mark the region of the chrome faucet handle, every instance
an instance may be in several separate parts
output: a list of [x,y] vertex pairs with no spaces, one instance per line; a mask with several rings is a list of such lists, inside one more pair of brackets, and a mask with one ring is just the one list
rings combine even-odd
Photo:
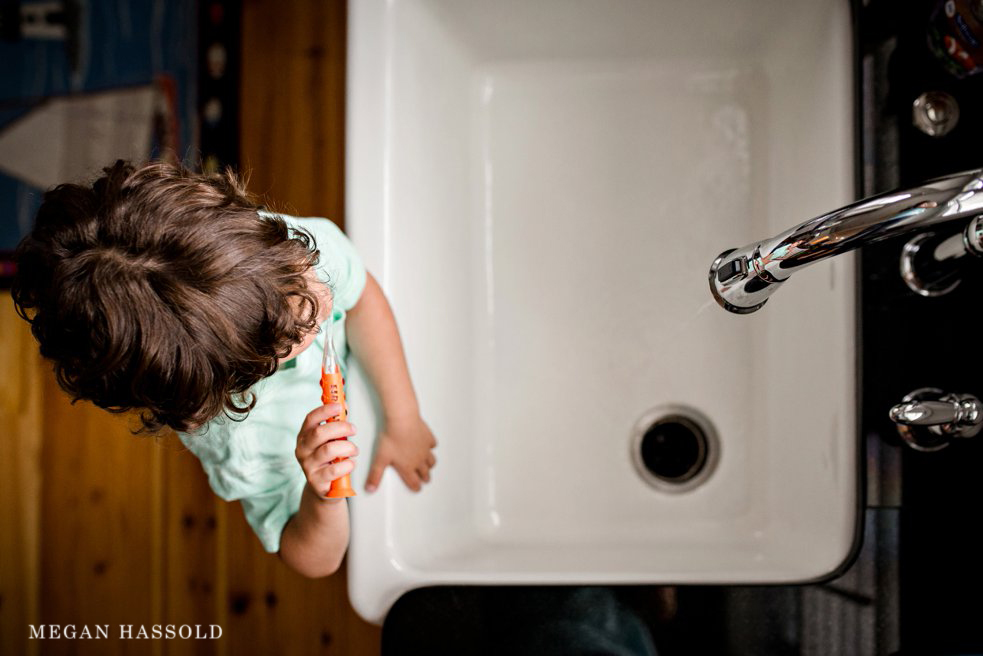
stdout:
[[948,402],[932,401],[912,401],[894,406],[890,412],[891,419],[897,423],[907,426],[946,426],[957,422],[960,415],[958,405]]
[[977,215],[968,222],[964,229],[948,236],[930,231],[918,234],[906,243],[902,252],[900,265],[902,278],[911,290],[920,295],[928,297],[942,296],[954,290],[959,284],[967,266],[973,266],[972,261],[983,257],[983,216]]
[[948,446],[952,438],[966,438],[975,436],[983,427],[983,405],[976,397],[966,394],[945,394],[942,390],[935,388],[921,388],[905,396],[902,402],[890,409],[889,416],[896,423],[899,434],[905,442],[914,449],[922,451],[935,451]]

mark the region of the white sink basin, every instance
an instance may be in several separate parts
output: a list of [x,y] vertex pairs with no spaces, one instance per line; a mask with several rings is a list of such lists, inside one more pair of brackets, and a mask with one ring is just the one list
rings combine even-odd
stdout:
[[[766,583],[807,581],[831,573],[848,558],[855,539],[858,499],[852,255],[803,270],[757,314],[737,317],[715,306],[707,287],[707,269],[720,251],[766,237],[852,200],[852,56],[847,0],[650,2],[641,0],[361,0],[351,3],[349,35],[348,230],[395,307],[425,417],[440,441],[434,482],[416,496],[390,470],[377,494],[354,498],[349,575],[351,602],[364,618],[379,623],[399,595],[415,587],[440,584],[573,583]],[[706,479],[689,489],[653,486],[639,473],[633,447],[638,421],[666,404],[689,406],[707,417],[717,432]],[[376,425],[363,377],[356,371],[349,396],[364,451]],[[366,453],[355,477],[361,487],[370,461]]]

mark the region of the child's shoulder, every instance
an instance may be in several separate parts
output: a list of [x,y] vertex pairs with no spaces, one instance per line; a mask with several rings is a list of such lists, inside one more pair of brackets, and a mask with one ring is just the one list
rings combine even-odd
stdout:
[[326,217],[316,216],[298,216],[265,210],[259,210],[259,215],[268,218],[279,218],[287,223],[290,228],[302,228],[306,230],[335,234],[343,234],[339,226],[332,220]]
[[331,286],[335,296],[335,305],[339,310],[349,310],[358,300],[366,283],[366,269],[361,257],[354,245],[336,223],[325,217],[298,217],[265,211],[261,213],[268,216],[276,216],[284,220],[290,228],[304,230],[313,238],[315,247],[320,251],[321,255],[317,269],[322,280]]

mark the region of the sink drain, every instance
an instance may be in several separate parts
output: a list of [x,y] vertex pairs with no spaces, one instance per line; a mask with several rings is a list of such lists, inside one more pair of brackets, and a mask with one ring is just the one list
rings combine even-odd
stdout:
[[664,491],[681,492],[693,489],[705,481],[713,471],[719,456],[719,447],[716,432],[708,418],[697,410],[683,405],[667,405],[652,409],[636,424],[632,442],[632,456],[636,469],[645,481],[654,487]]

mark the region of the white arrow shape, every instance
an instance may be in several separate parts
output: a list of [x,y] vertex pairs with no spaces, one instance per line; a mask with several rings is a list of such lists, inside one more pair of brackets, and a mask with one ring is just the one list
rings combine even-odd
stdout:
[[142,161],[149,156],[152,143],[154,110],[158,91],[151,85],[102,92],[56,97],[45,102],[24,116],[7,125],[0,133],[0,171],[40,189],[46,189],[63,182],[80,181],[97,176],[102,169],[119,159]]

